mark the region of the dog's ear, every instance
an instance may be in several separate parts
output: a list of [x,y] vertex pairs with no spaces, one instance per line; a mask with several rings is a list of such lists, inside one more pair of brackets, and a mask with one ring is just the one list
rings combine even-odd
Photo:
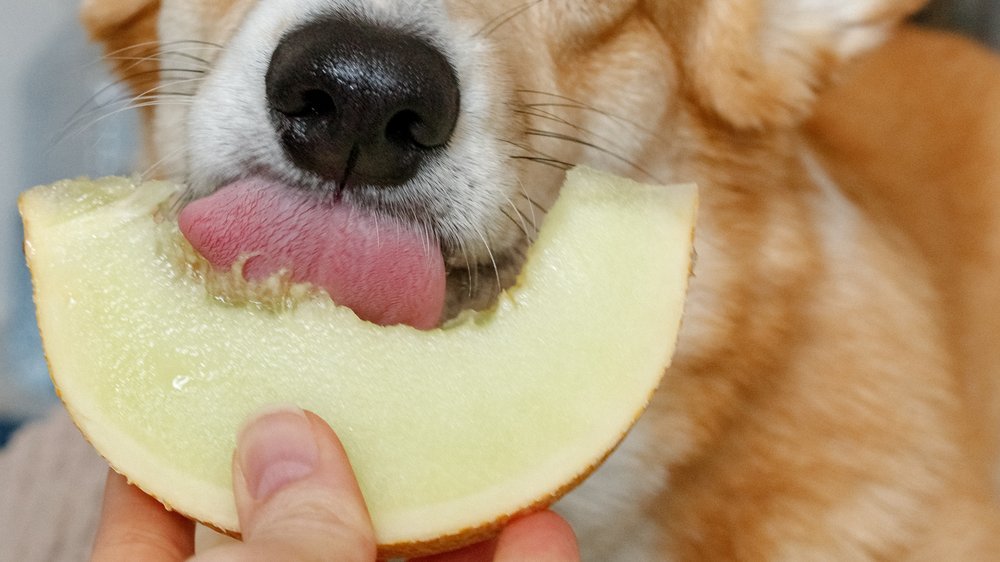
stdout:
[[157,41],[157,19],[161,0],[82,0],[81,19],[91,38],[102,44],[120,78],[125,80],[136,96],[155,87],[158,79],[158,64],[156,54],[159,48]]
[[740,129],[793,125],[808,115],[818,92],[831,81],[845,61],[881,43],[887,33],[903,19],[920,8],[925,0],[714,0],[702,3],[691,15],[694,19],[682,59],[695,97],[706,108]]

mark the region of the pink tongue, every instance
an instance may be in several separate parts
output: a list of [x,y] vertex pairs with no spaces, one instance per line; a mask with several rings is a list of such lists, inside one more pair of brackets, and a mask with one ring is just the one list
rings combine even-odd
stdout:
[[251,280],[264,278],[286,268],[295,282],[309,282],[326,290],[335,302],[352,308],[360,318],[384,325],[405,323],[421,329],[430,329],[438,323],[444,303],[445,273],[442,254],[436,242],[407,227],[385,220],[380,224],[371,215],[345,205],[320,202],[297,190],[258,179],[248,179],[230,184],[208,197],[192,202],[184,208],[179,217],[181,231],[195,249],[217,268],[228,269],[242,256],[250,255],[243,268],[244,276]]

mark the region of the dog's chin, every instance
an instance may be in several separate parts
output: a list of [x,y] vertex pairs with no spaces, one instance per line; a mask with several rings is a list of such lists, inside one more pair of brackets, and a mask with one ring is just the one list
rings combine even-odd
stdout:
[[527,242],[522,240],[521,244],[501,253],[495,253],[490,262],[467,265],[448,266],[444,312],[442,320],[446,321],[454,318],[465,310],[484,310],[492,307],[501,293],[515,284],[523,263]]
[[[446,236],[430,236],[438,239],[444,259],[446,277],[445,288],[445,300],[440,322],[445,323],[467,310],[484,310],[492,307],[501,293],[516,283],[529,243],[525,218],[514,228],[504,223],[500,228],[506,228],[502,243],[494,243],[487,247],[483,244],[475,244],[474,248]],[[352,186],[335,195],[352,206],[383,217],[388,221],[417,225],[429,233],[441,233],[427,208],[411,199],[405,205],[384,196],[385,190],[363,186]],[[304,182],[287,179],[286,175],[263,173],[257,168],[249,177],[267,178],[288,188],[312,194],[320,201],[335,196],[330,184],[320,181]],[[173,208],[176,213],[192,202],[217,192],[226,185],[246,179],[217,182],[207,186],[203,181],[197,189],[190,188],[192,182],[189,178],[184,182],[189,188]]]

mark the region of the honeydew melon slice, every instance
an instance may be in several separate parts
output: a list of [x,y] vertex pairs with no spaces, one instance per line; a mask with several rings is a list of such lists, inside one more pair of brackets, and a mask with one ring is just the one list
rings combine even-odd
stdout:
[[407,326],[382,327],[363,321],[322,294],[301,295],[278,307],[244,299],[220,299],[179,255],[183,240],[161,211],[179,188],[167,183],[136,184],[123,178],[62,182],[29,190],[20,199],[39,323],[54,383],[77,426],[114,469],[172,509],[226,532],[240,532],[231,489],[230,462],[238,426],[253,412],[272,403],[292,403],[320,414],[337,431],[348,451],[370,509],[382,555],[410,555],[453,548],[490,535],[511,516],[548,505],[591,472],[619,442],[643,410],[670,362],[681,319],[688,278],[697,198],[694,186],[647,186],[582,168],[572,171],[530,251],[518,283],[489,311],[470,313],[440,329],[423,332]]

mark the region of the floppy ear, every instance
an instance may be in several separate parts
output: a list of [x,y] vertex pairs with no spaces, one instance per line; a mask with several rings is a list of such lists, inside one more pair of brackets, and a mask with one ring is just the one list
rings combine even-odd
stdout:
[[125,79],[134,94],[139,95],[156,86],[159,67],[155,54],[159,48],[157,41],[157,19],[161,0],[84,0],[81,9],[81,19],[92,40],[102,43],[119,77]]
[[686,73],[691,79],[694,97],[708,109],[738,128],[757,128],[794,125],[808,115],[818,91],[828,84],[845,61],[881,43],[893,27],[924,4],[924,0],[713,0],[701,4],[683,59]]

